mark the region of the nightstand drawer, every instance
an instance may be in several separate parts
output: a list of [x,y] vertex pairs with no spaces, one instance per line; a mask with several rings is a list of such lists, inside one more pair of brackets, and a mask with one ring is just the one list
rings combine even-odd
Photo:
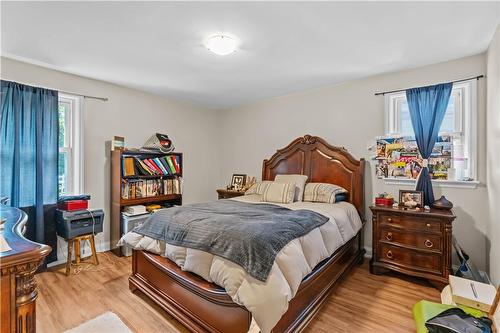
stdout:
[[426,218],[422,218],[405,215],[405,216],[394,214],[379,214],[379,223],[382,225],[380,226],[389,225],[393,227],[398,227],[406,229],[410,229],[420,231],[427,231],[439,233],[441,232],[441,225],[440,221],[436,219]]
[[415,270],[427,271],[427,272],[431,271],[435,273],[441,273],[442,269],[442,255],[438,253],[421,252],[416,250],[407,249],[382,243],[379,243],[378,260],[382,262],[388,263]]
[[420,249],[433,250],[437,251],[442,252],[442,246],[441,237],[437,235],[429,234],[421,234],[414,232],[409,232],[399,231],[393,228],[380,228],[379,237],[380,242],[388,243],[399,244],[416,248]]

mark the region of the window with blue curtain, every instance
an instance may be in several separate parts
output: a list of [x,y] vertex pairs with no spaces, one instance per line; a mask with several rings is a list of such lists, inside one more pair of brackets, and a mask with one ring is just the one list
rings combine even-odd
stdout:
[[58,96],[57,91],[1,80],[0,141],[0,196],[9,198],[11,206],[19,207],[28,213],[28,220],[26,236],[32,240],[52,246],[53,250],[47,261],[57,260],[57,240],[54,215],[58,196]]

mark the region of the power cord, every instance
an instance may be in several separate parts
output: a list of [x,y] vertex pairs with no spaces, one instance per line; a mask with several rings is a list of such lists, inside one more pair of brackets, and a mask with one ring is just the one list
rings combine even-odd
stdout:
[[93,224],[92,225],[92,233],[95,237],[96,234],[95,233],[95,219],[93,214],[91,210],[90,209],[86,209],[86,210],[90,215],[92,219]]

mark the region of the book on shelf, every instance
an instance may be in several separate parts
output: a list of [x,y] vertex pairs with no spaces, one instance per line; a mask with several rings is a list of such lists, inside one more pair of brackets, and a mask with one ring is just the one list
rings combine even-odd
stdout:
[[131,176],[135,175],[134,160],[134,158],[130,157],[125,157],[123,160],[123,172],[124,176]]
[[156,172],[156,174],[160,175],[163,174],[162,170],[160,169],[152,159],[148,159],[146,160],[149,164],[147,165],[150,165],[152,169]]
[[175,171],[176,173],[180,173],[180,167],[178,159],[178,156],[172,155],[170,157],[174,166]]
[[130,193],[130,197],[131,199],[135,199],[136,197],[136,187],[137,187],[135,182],[132,182],[131,185]]
[[171,173],[174,174],[176,173],[175,167],[172,161],[171,156],[167,156],[169,157],[165,157],[167,161],[170,168]]
[[152,175],[156,175],[157,174],[157,170],[152,166],[148,159],[144,159],[143,162],[147,167],[151,173]]
[[168,172],[160,161],[159,158],[154,158],[153,160],[156,165],[162,172],[162,174],[167,175],[170,173]]
[[137,171],[142,175],[153,175],[153,173],[143,161],[136,157],[134,157],[136,163],[135,163]]
[[122,199],[131,199],[151,197],[166,195],[182,195],[182,177],[173,177],[175,178],[161,179],[125,179],[122,181],[121,196]]
[[167,159],[161,158],[159,158],[159,160],[165,170],[167,174],[172,174],[170,170],[170,168],[166,160]]

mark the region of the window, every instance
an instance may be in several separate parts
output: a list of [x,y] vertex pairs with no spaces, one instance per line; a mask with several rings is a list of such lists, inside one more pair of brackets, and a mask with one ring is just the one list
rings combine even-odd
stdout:
[[[440,135],[451,135],[453,146],[451,164],[452,173],[449,178],[442,182],[460,182],[464,180],[477,180],[476,167],[476,107],[477,109],[476,91],[477,87],[476,80],[468,81],[454,84],[452,90],[445,116],[439,132]],[[385,95],[385,119],[386,135],[394,137],[399,136],[410,137],[414,138],[414,132],[412,127],[408,105],[405,92],[399,92]]]
[[59,93],[59,139],[58,137],[59,146],[58,177],[59,195],[81,194],[83,190],[82,188],[83,180],[83,160],[81,120],[81,99],[77,96]]

